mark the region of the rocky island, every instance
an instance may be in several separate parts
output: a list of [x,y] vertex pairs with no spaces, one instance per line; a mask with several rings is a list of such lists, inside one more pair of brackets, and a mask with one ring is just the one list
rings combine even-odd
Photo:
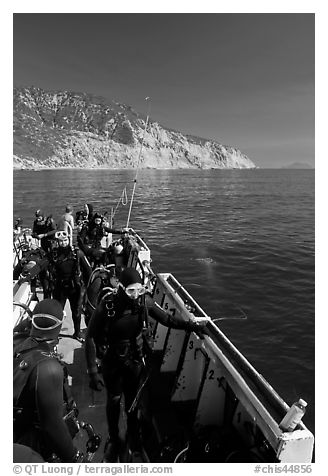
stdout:
[[[13,168],[20,169],[60,168],[104,168],[129,169],[137,167],[139,154],[146,120],[145,116],[133,110],[130,106],[88,94],[63,91],[45,91],[39,88],[14,88],[14,106],[13,113],[14,121]],[[171,169],[192,168],[206,169],[245,168],[256,168],[255,164],[237,148],[221,144],[216,141],[183,134],[177,131],[166,128],[151,119],[146,130],[139,168]]]

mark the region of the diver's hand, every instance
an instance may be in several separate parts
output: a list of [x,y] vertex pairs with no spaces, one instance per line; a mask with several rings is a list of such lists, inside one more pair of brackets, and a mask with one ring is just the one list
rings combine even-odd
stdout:
[[31,276],[30,273],[28,273],[24,275],[20,275],[19,279],[18,280],[19,284],[26,283],[24,282],[29,282],[31,280]]
[[94,390],[97,391],[101,391],[104,386],[104,383],[102,378],[100,374],[98,373],[90,373],[89,376],[89,387]]
[[133,229],[129,227],[123,227],[121,231],[121,234],[130,234],[134,235],[135,233]]
[[196,333],[201,337],[203,337],[205,333],[205,331],[208,321],[208,319],[204,319],[204,320],[193,321],[193,320],[188,321],[188,330],[189,330]]

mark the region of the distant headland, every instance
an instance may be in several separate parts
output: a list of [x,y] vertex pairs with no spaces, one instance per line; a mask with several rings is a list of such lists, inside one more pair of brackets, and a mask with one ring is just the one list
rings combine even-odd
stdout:
[[144,141],[139,163],[139,153],[145,126],[146,118],[127,105],[86,94],[67,91],[45,91],[39,88],[14,88],[14,122],[13,167],[18,169],[69,168],[98,168],[121,169],[145,168],[162,169],[252,169],[258,167],[236,147],[221,144],[216,141],[183,134],[177,131],[162,126],[151,119],[144,135]]

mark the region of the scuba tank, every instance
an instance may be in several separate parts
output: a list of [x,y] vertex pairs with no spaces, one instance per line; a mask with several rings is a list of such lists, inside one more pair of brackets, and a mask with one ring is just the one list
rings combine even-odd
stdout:
[[86,325],[89,321],[93,312],[105,293],[113,291],[116,286],[115,269],[115,265],[113,264],[106,267],[99,267],[93,270],[90,276],[88,283],[86,287],[85,301],[85,305]]

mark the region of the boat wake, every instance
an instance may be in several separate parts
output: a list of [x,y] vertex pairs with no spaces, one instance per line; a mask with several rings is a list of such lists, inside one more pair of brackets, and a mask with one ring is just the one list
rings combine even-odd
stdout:
[[228,311],[228,313],[224,312],[221,316],[216,318],[212,318],[212,321],[216,323],[218,321],[224,320],[239,319],[246,319],[248,318],[246,313],[245,312],[241,307],[237,306],[235,312],[231,313],[231,315]]

